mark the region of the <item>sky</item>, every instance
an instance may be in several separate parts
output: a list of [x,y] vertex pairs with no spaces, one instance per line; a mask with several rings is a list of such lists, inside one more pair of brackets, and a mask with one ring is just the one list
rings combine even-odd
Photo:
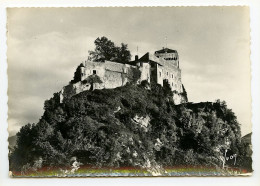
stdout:
[[229,108],[234,111],[241,126],[243,136],[251,131],[250,57],[250,44],[249,9],[245,7],[184,7],[124,8],[8,8],[7,13],[7,41],[8,49],[7,53],[8,63],[8,121],[10,135],[14,135],[22,126],[28,123],[37,123],[43,113],[44,101],[52,97],[54,92],[58,92],[72,79],[76,67],[83,61],[87,59],[89,50],[94,50],[94,39],[104,36],[117,44],[127,43],[133,57],[137,54],[141,56],[147,52],[153,52],[166,46],[165,36],[167,39],[167,47],[178,51],[180,60],[180,67],[182,71],[182,81],[188,94],[189,102],[197,102],[214,101],[218,99],[226,101]]

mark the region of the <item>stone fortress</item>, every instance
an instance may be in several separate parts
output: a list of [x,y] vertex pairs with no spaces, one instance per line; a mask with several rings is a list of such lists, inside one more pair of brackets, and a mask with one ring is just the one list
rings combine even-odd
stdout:
[[166,80],[169,84],[173,93],[173,99],[176,104],[187,102],[186,98],[183,95],[184,92],[183,87],[181,80],[181,70],[179,67],[179,60],[178,51],[167,48],[162,49],[154,52],[154,54],[147,53],[140,58],[136,54],[135,60],[130,62],[126,64],[116,62],[108,61],[102,62],[86,61],[79,66],[81,76],[78,82],[71,83],[63,88],[60,93],[60,101],[62,102],[64,98],[67,98],[86,90],[90,90],[91,84],[85,81],[88,77],[92,75],[96,75],[100,77],[101,82],[97,83],[93,83],[93,89],[112,89],[118,87],[123,86],[131,80],[129,74],[131,74],[134,69],[137,69],[141,72],[140,77],[137,81],[138,84],[145,80],[149,82],[149,83],[153,82],[159,84],[163,86],[163,80]]

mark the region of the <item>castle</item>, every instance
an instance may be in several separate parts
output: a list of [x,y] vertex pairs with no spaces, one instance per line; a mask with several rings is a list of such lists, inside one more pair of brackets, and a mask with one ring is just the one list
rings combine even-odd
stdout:
[[[122,86],[131,81],[134,72],[138,69],[140,73],[138,78],[137,83],[140,83],[145,80],[150,83],[153,82],[159,84],[163,86],[163,80],[166,80],[169,84],[173,93],[173,99],[176,105],[188,101],[183,94],[184,93],[183,86],[181,80],[181,70],[179,67],[179,60],[178,51],[167,48],[162,49],[154,52],[154,54],[147,53],[140,58],[136,54],[135,60],[130,62],[126,64],[110,61],[100,62],[86,61],[79,66],[80,79],[71,83],[63,88],[60,93],[60,97],[61,103],[64,98],[68,98],[83,91],[88,90],[93,86],[92,89],[110,89]],[[101,82],[91,83],[85,80],[92,75],[96,75],[100,78]]]

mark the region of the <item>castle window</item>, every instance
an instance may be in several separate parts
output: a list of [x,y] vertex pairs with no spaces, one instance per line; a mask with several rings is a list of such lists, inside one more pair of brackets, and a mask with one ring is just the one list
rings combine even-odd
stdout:
[[172,77],[173,79],[173,75],[172,73]]
[[161,72],[159,72],[160,78],[161,76]]
[[168,77],[168,73],[167,71],[167,75]]
[[174,86],[172,82],[172,88]]
[[93,74],[96,74],[96,70],[93,70]]

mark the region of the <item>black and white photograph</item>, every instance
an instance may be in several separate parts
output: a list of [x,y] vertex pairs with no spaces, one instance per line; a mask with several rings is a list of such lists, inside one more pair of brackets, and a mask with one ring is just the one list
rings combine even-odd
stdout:
[[203,177],[251,176],[253,172],[252,163],[251,82],[250,41],[250,11],[248,6],[232,6],[172,7],[83,7],[61,8],[7,8],[7,26],[8,126],[8,141],[9,177],[14,178],[79,177]]

